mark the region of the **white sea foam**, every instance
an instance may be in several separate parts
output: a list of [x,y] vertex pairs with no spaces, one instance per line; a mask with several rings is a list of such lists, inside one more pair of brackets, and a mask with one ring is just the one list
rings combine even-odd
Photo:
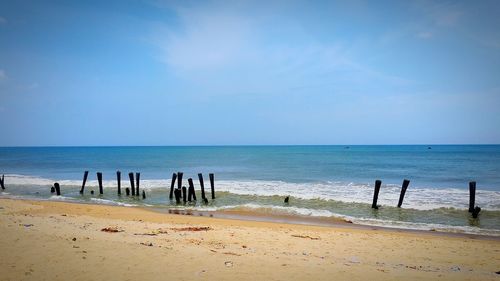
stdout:
[[[224,191],[240,195],[273,196],[292,196],[298,199],[309,199],[332,200],[350,203],[362,203],[371,204],[373,196],[373,184],[363,183],[328,182],[304,183],[294,183],[279,181],[241,180],[218,180],[216,184],[216,192]],[[468,208],[469,193],[467,189],[449,188],[438,188],[416,187],[410,185],[406,193],[403,207],[421,210],[427,210],[441,208],[451,208],[464,209]],[[28,188],[32,186],[51,186],[56,180],[32,176],[16,175],[5,175],[7,185],[15,185]],[[500,210],[500,191],[481,190],[479,185],[476,195],[476,204],[486,210]],[[399,185],[383,184],[379,195],[378,204],[388,206],[395,206],[398,201],[401,187]],[[150,190],[163,190],[167,191],[170,187],[171,179],[147,179],[140,182],[141,189]],[[81,187],[81,180],[57,180],[59,183],[62,187],[66,186]],[[116,180],[104,180],[103,185],[104,189],[116,189]],[[86,184],[86,188],[97,188],[98,184],[96,180],[89,180]],[[122,188],[129,187],[129,180],[122,180]],[[197,180],[195,181],[195,189],[200,190]],[[208,193],[210,188],[207,182],[205,188]]]

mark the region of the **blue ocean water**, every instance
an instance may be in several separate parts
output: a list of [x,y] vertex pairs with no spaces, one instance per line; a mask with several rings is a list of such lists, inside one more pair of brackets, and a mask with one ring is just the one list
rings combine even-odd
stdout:
[[[112,204],[149,205],[169,208],[232,209],[244,209],[259,212],[281,212],[306,216],[341,217],[362,223],[402,227],[500,235],[500,145],[401,145],[357,146],[238,146],[154,147],[32,147],[0,148],[0,174],[5,174],[7,190],[0,196],[13,196],[55,199],[48,191],[55,181],[61,183],[64,199]],[[206,206],[199,203],[177,206],[167,198],[172,172],[184,171],[185,186],[189,177],[195,179],[195,188],[199,191],[197,173],[203,173],[208,182],[208,173],[215,173],[217,199]],[[141,172],[141,187],[147,190],[149,198],[144,201],[116,196],[116,170],[122,171],[122,187],[128,187],[128,172]],[[96,189],[95,172],[103,172],[106,192],[103,196],[79,195],[79,191],[84,170],[90,171],[87,189]],[[476,181],[478,192],[476,202],[484,210],[476,221],[465,211],[468,207],[468,181]],[[373,183],[379,178],[383,183],[379,198],[380,209],[376,212],[370,208],[373,192]],[[395,208],[403,178],[411,181],[402,209]],[[290,204],[283,205],[283,196],[291,196]]]

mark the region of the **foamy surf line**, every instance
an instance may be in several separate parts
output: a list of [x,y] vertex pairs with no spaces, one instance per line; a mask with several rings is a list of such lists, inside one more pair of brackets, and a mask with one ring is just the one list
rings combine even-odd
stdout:
[[[269,197],[276,196],[290,196],[294,199],[336,201],[348,203],[357,203],[370,204],[373,196],[373,185],[369,183],[335,182],[293,183],[280,181],[242,180],[221,180],[216,182],[216,191],[240,195]],[[407,191],[404,202],[404,208],[410,208],[418,210],[428,210],[444,208],[467,209],[469,197],[467,189],[449,188],[439,188],[417,187],[410,186]],[[50,186],[57,181],[63,187],[81,187],[82,180],[57,180],[40,177],[11,174],[5,175],[8,185],[29,188],[35,186]],[[500,192],[478,189],[476,193],[476,204],[487,210],[500,211]],[[381,206],[393,206],[398,202],[401,186],[393,184],[382,185],[378,202]],[[148,191],[169,191],[171,179],[145,179],[140,182],[141,189]],[[103,180],[103,186],[106,191],[116,189],[116,180]],[[97,180],[89,180],[86,184],[87,189],[98,189]],[[122,180],[122,188],[130,187],[128,181]],[[195,189],[199,191],[200,187],[195,180]]]

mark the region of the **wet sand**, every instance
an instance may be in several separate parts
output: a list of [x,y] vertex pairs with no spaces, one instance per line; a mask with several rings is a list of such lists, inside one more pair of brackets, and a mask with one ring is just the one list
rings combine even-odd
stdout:
[[[417,232],[354,226],[348,223],[327,226],[296,224],[286,218],[281,223],[253,220],[250,214],[231,214],[226,218],[205,216],[166,214],[138,208],[42,201],[0,199],[0,280],[288,280],[500,280],[500,240],[475,236],[437,235],[432,232]],[[236,219],[246,215],[250,218]]]

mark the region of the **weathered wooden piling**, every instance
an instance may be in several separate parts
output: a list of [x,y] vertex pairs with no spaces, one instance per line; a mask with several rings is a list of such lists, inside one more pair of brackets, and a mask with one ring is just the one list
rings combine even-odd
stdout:
[[188,181],[189,186],[188,189],[188,200],[190,203],[192,198],[195,202],[197,200],[195,192],[195,190],[192,178],[189,178]]
[[56,195],[59,196],[61,195],[60,187],[59,183],[55,182],[57,183],[54,183],[54,187],[56,192]]
[[473,213],[475,208],[475,201],[476,187],[476,183],[475,181],[471,181],[470,183],[469,181],[469,212]]
[[376,180],[375,183],[375,187],[373,199],[372,206],[372,208],[377,209],[379,209],[378,208],[377,204],[379,191],[381,186],[381,182],[380,180]]
[[4,179],[4,175],[2,175],[2,177],[0,179],[0,185],[3,191],[4,189],[5,191]]
[[181,192],[181,188],[176,188],[174,191],[176,203],[179,204],[180,204],[181,200],[180,202]]
[[211,188],[211,193],[212,199],[215,199],[215,195],[214,182],[214,175],[213,173],[209,173],[209,176]]
[[85,185],[87,180],[89,171],[85,171],[84,174],[82,184],[82,186],[80,190],[80,194],[83,194],[84,192]]
[[288,204],[289,202],[289,196],[286,196],[284,200],[284,203]]
[[473,218],[477,218],[481,209],[480,207],[476,206],[473,211],[472,214],[472,216]]
[[171,200],[173,199],[173,195],[175,182],[177,178],[177,174],[175,173],[172,174],[171,184],[169,198]]
[[135,190],[134,179],[134,175],[131,171],[129,174],[130,185],[131,187],[131,195],[134,196],[135,196]]
[[121,172],[119,171],[116,172],[117,176],[117,189],[118,195],[121,195]]
[[182,186],[182,194],[183,202],[186,203],[187,201],[187,188],[184,186]]
[[55,188],[56,187],[52,186],[50,191],[52,192],[50,193],[55,193]]
[[103,193],[102,178],[102,174],[101,172],[97,172],[97,177],[99,188],[99,194],[102,195]]
[[206,199],[204,186],[204,182],[202,173],[198,173],[199,183],[200,183],[201,191],[202,200],[205,202],[207,201]]
[[397,206],[399,209],[402,205],[407,188],[409,185],[410,181],[406,179],[404,179],[403,182],[401,191],[398,204]]
[[126,196],[129,196],[130,194],[130,190],[128,187],[124,190],[126,191]]
[[140,178],[140,173],[136,173],[136,196],[139,196],[140,194],[139,190]]
[[182,172],[178,172],[177,175],[177,186],[180,190],[182,187],[182,182],[183,174]]
[[142,199],[146,199],[146,194],[144,190],[142,190]]

